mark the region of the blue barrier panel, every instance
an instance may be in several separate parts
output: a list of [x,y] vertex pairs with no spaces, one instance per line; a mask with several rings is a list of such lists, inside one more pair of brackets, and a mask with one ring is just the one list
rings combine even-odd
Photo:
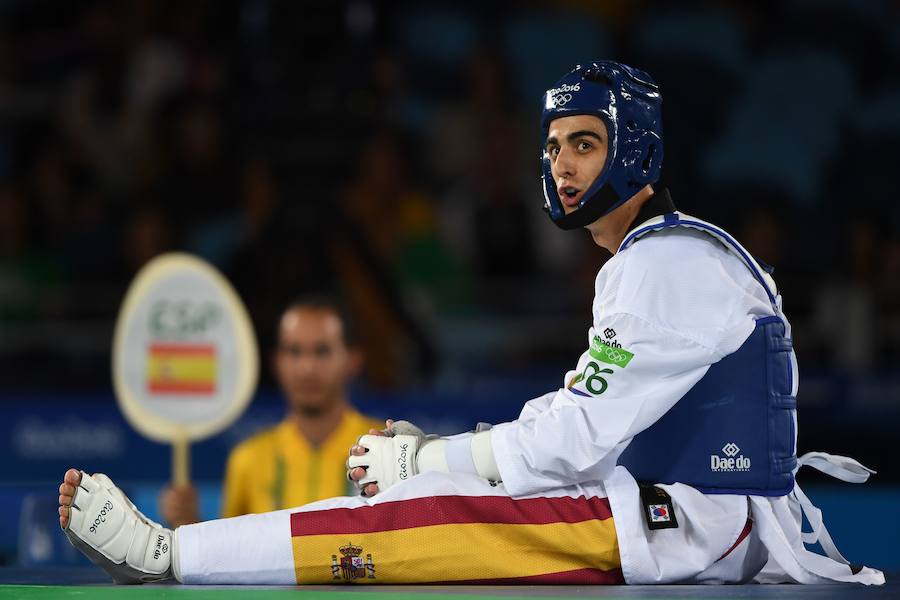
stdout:
[[881,486],[873,484],[848,484],[803,486],[803,471],[799,477],[799,483],[814,504],[823,511],[825,523],[840,552],[853,564],[863,564],[885,570],[895,570],[900,568],[900,553],[897,549],[897,542],[900,538],[900,521],[893,516],[900,503],[900,486]]

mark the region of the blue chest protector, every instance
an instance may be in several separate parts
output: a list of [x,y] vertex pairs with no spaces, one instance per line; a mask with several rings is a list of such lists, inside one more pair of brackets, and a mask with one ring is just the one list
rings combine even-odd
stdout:
[[[792,344],[785,321],[780,315],[757,319],[754,331],[738,350],[712,365],[700,381],[651,427],[635,436],[618,460],[639,481],[653,483],[684,483],[707,493],[777,496],[787,494],[793,489],[796,464],[796,400],[793,394]],[[765,289],[777,315],[781,313],[773,282],[743,248],[724,231],[714,226],[679,213],[669,213],[640,228],[628,236],[620,248],[624,248],[646,233],[668,227],[685,226],[708,232],[740,257]]]

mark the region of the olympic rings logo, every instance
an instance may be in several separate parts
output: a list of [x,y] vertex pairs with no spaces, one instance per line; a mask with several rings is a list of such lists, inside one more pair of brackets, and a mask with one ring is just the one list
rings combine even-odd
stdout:
[[554,105],[557,106],[563,106],[572,100],[572,95],[568,93],[561,93],[553,97]]
[[619,363],[624,361],[627,357],[626,355],[611,347],[607,346],[606,345],[605,350],[606,357],[615,363]]

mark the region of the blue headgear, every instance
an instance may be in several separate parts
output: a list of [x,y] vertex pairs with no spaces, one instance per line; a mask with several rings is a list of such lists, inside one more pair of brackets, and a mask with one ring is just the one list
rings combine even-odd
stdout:
[[553,221],[563,229],[572,229],[586,226],[621,205],[646,185],[658,181],[663,155],[661,112],[662,99],[656,82],[646,73],[623,64],[610,61],[600,61],[582,65],[578,65],[545,93],[541,122],[543,146],[546,142],[551,120],[574,115],[595,115],[604,121],[608,135],[608,148],[606,162],[600,175],[583,196],[576,211],[565,215],[551,171],[550,159],[546,147],[542,147],[542,175],[545,205]]

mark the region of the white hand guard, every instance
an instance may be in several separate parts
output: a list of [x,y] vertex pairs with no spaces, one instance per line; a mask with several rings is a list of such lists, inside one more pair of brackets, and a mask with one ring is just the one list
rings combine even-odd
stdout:
[[366,449],[366,453],[361,456],[351,455],[347,461],[348,477],[352,480],[350,473],[355,467],[364,467],[366,475],[355,483],[360,490],[364,490],[368,484],[377,484],[379,493],[419,473],[429,471],[470,473],[495,482],[502,481],[492,448],[490,427],[470,435],[463,434],[449,439],[433,435],[426,436],[422,430],[407,421],[397,421],[385,432],[388,436],[366,435],[359,437],[357,445]]
[[415,457],[420,447],[420,437],[409,435],[397,435],[390,437],[371,435],[364,435],[358,440],[358,445],[366,449],[367,453],[362,456],[350,456],[347,463],[350,470],[360,465],[366,469],[366,475],[356,483],[362,490],[370,483],[377,483],[379,491],[383,492],[397,483],[409,479],[418,473]]
[[64,531],[70,542],[95,564],[105,570],[119,584],[159,581],[176,576],[173,570],[176,536],[172,531],[146,518],[104,474],[97,474],[92,477],[82,472],[82,478],[72,502],[68,527]]
[[398,483],[404,481],[424,470],[434,470],[428,466],[422,464],[422,450],[439,442],[436,436],[427,436],[420,428],[406,421],[398,421],[393,423],[390,429],[385,431],[388,436],[362,435],[356,444],[367,450],[366,454],[359,456],[350,456],[347,462],[348,473],[356,467],[366,468],[366,476],[355,482],[358,488],[362,490],[370,483],[377,483],[380,493]]

